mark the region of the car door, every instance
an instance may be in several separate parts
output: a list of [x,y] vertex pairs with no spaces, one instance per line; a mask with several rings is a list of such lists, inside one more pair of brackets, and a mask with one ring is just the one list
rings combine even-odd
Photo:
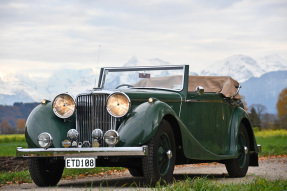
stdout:
[[206,149],[214,154],[221,155],[225,154],[229,147],[229,131],[230,111],[230,107],[227,103],[226,105],[221,94],[217,93],[205,93],[202,95],[196,95],[195,92],[188,93],[187,101],[185,105],[186,111],[186,125],[188,129],[199,143]]

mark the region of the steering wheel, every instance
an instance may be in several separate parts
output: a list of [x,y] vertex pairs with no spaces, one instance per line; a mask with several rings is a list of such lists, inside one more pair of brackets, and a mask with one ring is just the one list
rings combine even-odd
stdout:
[[122,85],[118,85],[115,89],[117,89],[123,86],[127,86],[128,88],[133,87],[135,87],[129,84],[120,84]]

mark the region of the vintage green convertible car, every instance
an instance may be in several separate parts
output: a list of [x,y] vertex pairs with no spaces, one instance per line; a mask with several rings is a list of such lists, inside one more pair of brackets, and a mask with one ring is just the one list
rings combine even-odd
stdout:
[[173,175],[174,165],[208,162],[217,162],[225,164],[230,177],[242,177],[246,175],[249,166],[258,166],[258,152],[262,149],[256,142],[248,115],[245,111],[239,92],[239,83],[230,77],[198,76],[189,76],[189,65],[181,66],[102,68],[99,77],[98,87],[84,93],[77,94],[76,99],[66,93],[60,94],[52,101],[45,100],[30,113],[26,124],[25,135],[29,148],[17,147],[17,156],[28,158],[29,171],[34,182],[39,186],[45,186],[56,185],[62,177],[63,168],[94,168],[100,166],[118,166],[128,168],[132,176],[143,176],[148,184],[154,184],[159,181],[166,182],[170,181]]

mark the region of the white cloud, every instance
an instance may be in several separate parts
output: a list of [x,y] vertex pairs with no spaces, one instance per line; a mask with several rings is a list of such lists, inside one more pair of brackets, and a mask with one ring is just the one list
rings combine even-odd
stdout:
[[59,68],[70,67],[81,68],[94,67],[97,61],[99,44],[101,46],[100,65],[122,66],[133,56],[144,58],[160,58],[173,64],[189,64],[197,71],[219,60],[234,54],[245,54],[251,56],[258,56],[267,54],[271,52],[275,52],[284,57],[287,53],[287,3],[283,0],[271,0],[253,1],[249,0],[237,1],[220,0],[215,2],[210,0],[196,1],[181,0],[177,1],[166,0],[148,1],[133,1],[129,0],[119,1],[96,1],[88,0],[84,1],[68,0],[58,1],[54,0],[38,1],[1,1],[0,2],[0,64],[2,72],[10,70],[22,70],[31,71],[37,68]]

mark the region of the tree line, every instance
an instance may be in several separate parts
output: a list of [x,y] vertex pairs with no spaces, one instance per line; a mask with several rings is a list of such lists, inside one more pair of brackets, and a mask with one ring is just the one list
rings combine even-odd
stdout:
[[31,111],[40,103],[33,102],[35,103],[29,103],[15,102],[12,106],[2,105],[0,105],[0,133],[3,134],[23,133],[25,128],[26,120]]
[[266,112],[267,108],[263,105],[259,104],[254,104],[250,106],[250,112],[249,114],[253,127],[257,127],[261,130],[262,129],[287,129],[287,87],[280,92],[276,106],[277,110],[277,115],[273,114],[270,114]]

